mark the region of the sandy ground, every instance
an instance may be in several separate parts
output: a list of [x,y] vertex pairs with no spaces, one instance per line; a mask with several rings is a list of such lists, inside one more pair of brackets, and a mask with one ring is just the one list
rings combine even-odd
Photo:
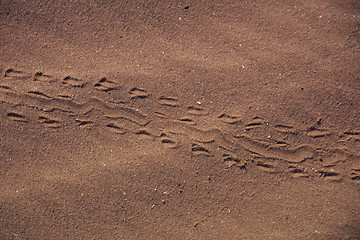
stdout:
[[45,1],[0,0],[0,239],[360,239],[360,2],[355,0],[253,1]]

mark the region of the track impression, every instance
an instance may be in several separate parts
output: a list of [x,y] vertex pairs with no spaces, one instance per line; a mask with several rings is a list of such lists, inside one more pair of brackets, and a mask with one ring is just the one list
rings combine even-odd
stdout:
[[[228,112],[224,113],[210,114],[211,110],[200,104],[186,105],[181,99],[161,93],[153,93],[136,85],[130,89],[124,89],[116,80],[103,77],[95,81],[89,81],[70,76],[58,77],[41,72],[32,73],[27,71],[9,68],[1,73],[0,86],[0,102],[8,112],[1,113],[15,124],[27,124],[31,122],[43,125],[48,128],[58,129],[68,124],[72,124],[81,128],[102,128],[111,133],[124,136],[130,134],[134,137],[150,137],[159,142],[170,151],[184,145],[192,156],[213,157],[224,163],[226,167],[239,167],[243,172],[252,166],[262,171],[274,174],[288,174],[294,178],[303,177],[319,177],[333,181],[345,181],[360,182],[360,157],[357,152],[352,152],[350,146],[358,146],[360,142],[360,130],[324,129],[320,127],[321,118],[316,124],[300,130],[291,124],[272,122],[259,116],[247,122],[240,116]],[[147,101],[147,113],[134,105],[134,101]],[[263,138],[255,137],[254,131],[273,133]],[[103,95],[109,92],[118,92],[116,99],[109,99]],[[303,143],[294,146],[290,139],[303,139]],[[321,139],[329,143],[325,146],[317,145],[315,140]],[[213,123],[211,129],[203,124],[204,120]]]

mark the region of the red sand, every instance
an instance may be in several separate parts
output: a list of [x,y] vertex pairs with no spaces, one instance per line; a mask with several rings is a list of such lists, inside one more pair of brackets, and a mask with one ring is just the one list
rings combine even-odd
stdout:
[[360,44],[360,3],[356,1],[203,1],[24,1],[2,0],[0,6],[0,239],[360,239]]

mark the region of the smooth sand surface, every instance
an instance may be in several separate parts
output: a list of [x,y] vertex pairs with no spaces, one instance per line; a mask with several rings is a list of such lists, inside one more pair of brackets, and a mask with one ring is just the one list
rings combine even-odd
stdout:
[[360,239],[360,2],[355,0],[253,1],[79,1],[1,0],[0,8],[0,239]]

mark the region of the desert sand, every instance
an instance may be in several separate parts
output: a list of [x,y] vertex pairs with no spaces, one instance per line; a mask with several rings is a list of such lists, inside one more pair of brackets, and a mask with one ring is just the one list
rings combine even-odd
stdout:
[[1,0],[0,8],[0,239],[360,239],[360,2],[355,0],[251,1],[132,1],[99,0],[79,1]]

